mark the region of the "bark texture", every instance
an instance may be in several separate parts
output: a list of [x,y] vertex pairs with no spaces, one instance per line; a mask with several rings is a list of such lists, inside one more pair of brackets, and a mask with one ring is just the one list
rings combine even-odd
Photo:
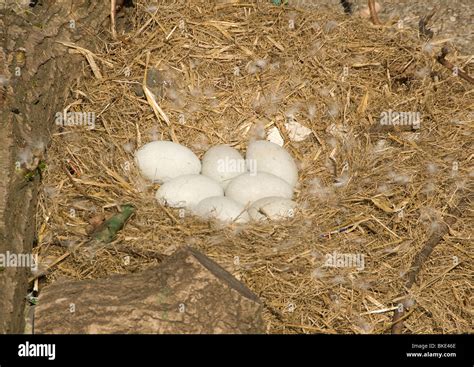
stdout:
[[[105,0],[42,0],[33,8],[20,8],[13,2],[0,0],[0,253],[31,254],[35,230],[34,218],[38,178],[28,183],[15,169],[22,149],[28,150],[41,144],[47,146],[54,124],[54,114],[62,110],[73,79],[84,69],[80,65],[85,61],[81,56],[69,54],[67,48],[55,41],[69,41],[93,50],[97,32],[108,32],[110,3]],[[30,269],[9,267],[0,270],[0,333],[17,333],[23,330],[24,298],[27,292],[27,279]]]
[[35,315],[35,333],[57,333],[61,334],[80,333],[177,333],[263,333],[262,305],[256,296],[244,285],[212,260],[196,250],[186,246],[179,249],[160,265],[137,274],[119,275],[107,279],[75,281],[56,282],[42,290]]

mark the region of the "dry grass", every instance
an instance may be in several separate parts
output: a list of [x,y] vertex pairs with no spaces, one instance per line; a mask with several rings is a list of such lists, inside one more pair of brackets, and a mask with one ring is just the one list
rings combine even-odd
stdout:
[[[220,1],[217,6],[195,0],[187,4],[159,5],[151,14],[140,0],[130,28],[123,35],[124,19],[118,19],[118,40],[111,43],[100,38],[95,58],[102,80],[95,77],[86,61],[66,102],[72,112],[96,112],[96,129],[63,127],[53,135],[38,210],[38,254],[44,266],[87,238],[90,222],[115,213],[117,204],[133,203],[138,210],[112,245],[79,249],[42,278],[41,286],[60,278],[88,279],[138,271],[154,264],[182,244],[190,244],[212,258],[251,288],[265,302],[265,318],[269,333],[388,333],[393,309],[397,306],[411,262],[450,205],[458,201],[460,189],[470,194],[469,182],[474,174],[472,163],[473,87],[437,64],[433,56],[438,49],[427,49],[414,31],[390,26],[376,28],[367,21],[324,11],[278,7],[254,2]],[[244,151],[247,143],[272,126],[277,126],[285,137],[285,146],[300,164],[300,179],[294,199],[300,204],[296,216],[287,222],[226,227],[201,221],[177,210],[160,207],[153,198],[158,185],[150,185],[140,178],[133,160],[133,150],[154,139],[176,139],[200,156],[212,145],[226,143]],[[465,212],[425,264],[411,293],[416,304],[405,323],[405,333],[472,333],[472,290],[473,284],[472,211]],[[155,114],[145,96],[137,96],[135,89],[142,83],[147,66],[162,70],[168,85],[159,91],[158,105],[170,119],[169,127],[160,114]],[[379,115],[388,110],[421,112],[421,129],[378,128]],[[334,252],[365,255],[365,269],[324,267],[325,256]],[[290,114],[315,133],[304,142],[290,142],[282,125]],[[456,64],[465,59],[454,53],[447,57]],[[350,73],[343,79],[345,65]],[[65,167],[71,174],[73,181],[65,174]]]

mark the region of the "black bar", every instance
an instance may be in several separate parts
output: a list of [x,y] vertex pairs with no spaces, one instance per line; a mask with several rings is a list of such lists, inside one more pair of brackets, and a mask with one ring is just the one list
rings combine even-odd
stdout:
[[[187,362],[195,366],[201,363],[215,362],[223,366],[230,364],[247,365],[269,365],[273,360],[293,366],[305,365],[314,366],[364,366],[368,365],[389,366],[474,366],[474,335],[366,335],[362,336],[346,335],[278,335],[244,336],[227,335],[221,336],[135,335],[3,335],[0,338],[0,367],[25,366],[67,366],[72,363],[90,366],[103,362],[108,366],[113,364],[139,366],[146,362],[155,365],[175,364],[180,366]],[[41,353],[43,357],[22,356],[18,354]],[[54,344],[54,356],[52,346],[46,344]],[[408,353],[420,353],[416,355]]]

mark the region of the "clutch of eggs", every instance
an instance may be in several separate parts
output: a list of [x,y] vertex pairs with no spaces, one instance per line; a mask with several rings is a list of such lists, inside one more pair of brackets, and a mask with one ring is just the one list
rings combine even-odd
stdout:
[[135,160],[142,176],[154,183],[162,184],[154,196],[160,203],[175,208],[186,208],[199,217],[209,220],[215,220],[225,223],[245,223],[249,221],[280,220],[293,217],[297,205],[292,199],[295,186],[298,180],[298,170],[293,157],[283,148],[269,141],[259,140],[250,143],[244,159],[240,152],[228,145],[218,145],[211,148],[203,155],[202,162],[188,147],[169,141],[154,141],[144,145],[135,152]]

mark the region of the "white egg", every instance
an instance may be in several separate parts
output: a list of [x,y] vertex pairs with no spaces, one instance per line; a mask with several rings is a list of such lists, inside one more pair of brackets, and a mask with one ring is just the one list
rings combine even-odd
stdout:
[[246,172],[246,164],[244,159],[240,153],[235,149],[226,145],[218,145],[208,150],[204,155],[202,159],[202,174],[211,178],[219,182],[224,189],[226,188],[230,181],[230,180],[239,175]]
[[222,187],[217,182],[206,176],[192,174],[178,177],[164,183],[156,192],[156,199],[161,203],[168,206],[176,208],[186,208],[191,209],[204,199],[215,196],[223,196],[224,194]]
[[153,141],[143,146],[135,152],[135,158],[139,168],[143,176],[153,182],[160,183],[166,182],[176,177],[189,174],[199,174],[201,170],[201,164],[199,159],[191,150],[184,146],[170,141]]
[[272,174],[264,172],[252,173],[253,172],[243,174],[233,179],[225,190],[225,195],[244,205],[250,204],[265,197],[272,196],[276,196],[291,199],[293,194],[293,189],[286,181]]
[[248,168],[252,173],[255,166],[258,173],[263,172],[269,173],[279,177],[284,180],[293,187],[295,186],[298,180],[298,170],[295,162],[291,155],[283,148],[278,145],[268,141],[261,140],[250,143],[247,149],[246,159]]
[[245,223],[249,221],[249,216],[243,205],[238,203],[230,198],[221,196],[217,196],[215,197],[210,197],[203,200],[194,208],[193,213],[198,216],[205,219],[216,219],[223,222],[228,222]]
[[272,220],[280,220],[293,217],[297,205],[295,201],[288,199],[280,197],[265,197],[255,202],[249,207],[248,212],[250,216],[253,220],[262,221],[269,219]]

